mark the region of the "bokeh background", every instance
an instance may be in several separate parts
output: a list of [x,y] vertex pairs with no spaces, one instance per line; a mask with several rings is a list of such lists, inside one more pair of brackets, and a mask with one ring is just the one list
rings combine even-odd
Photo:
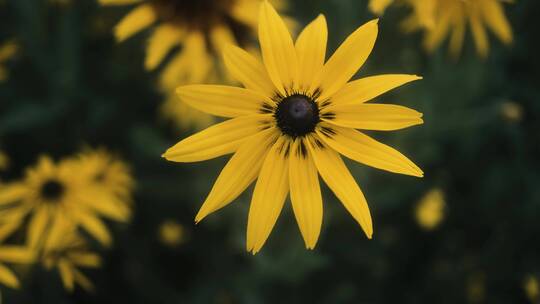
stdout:
[[[459,59],[450,57],[445,46],[430,55],[421,48],[421,34],[404,35],[397,24],[407,12],[399,7],[390,8],[380,20],[380,34],[371,57],[358,75],[405,73],[423,75],[423,80],[385,94],[380,100],[408,106],[424,113],[425,125],[396,132],[370,134],[410,156],[425,172],[424,179],[395,175],[353,163],[349,166],[368,199],[374,221],[374,238],[370,241],[329,190],[323,187],[325,212],[321,237],[315,251],[306,250],[288,203],[262,252],[254,256],[245,251],[245,234],[251,189],[228,207],[195,226],[193,218],[227,158],[192,164],[168,163],[159,156],[168,147],[196,130],[180,130],[159,114],[163,97],[156,88],[156,73],[146,72],[143,66],[147,32],[118,45],[114,40],[111,29],[129,8],[102,8],[93,0],[52,1],[38,0],[5,0],[0,2],[0,42],[15,39],[20,47],[15,57],[5,64],[11,75],[0,84],[0,147],[10,158],[10,168],[2,174],[2,180],[16,179],[45,152],[58,159],[75,153],[85,146],[105,147],[129,163],[136,179],[134,217],[129,224],[108,223],[115,239],[112,249],[96,248],[105,260],[101,268],[84,271],[96,286],[94,293],[78,289],[71,293],[65,291],[57,273],[36,267],[19,275],[23,286],[18,290],[1,287],[3,303],[354,303],[539,303],[537,278],[540,274],[540,39],[540,3],[535,0],[520,0],[504,7],[514,31],[514,43],[507,48],[493,38],[489,56],[483,60],[476,55],[470,35]],[[292,1],[287,13],[303,25],[322,12],[328,17],[331,51],[358,26],[374,17],[363,0]],[[442,220],[427,226],[418,215],[419,205],[428,194]]]

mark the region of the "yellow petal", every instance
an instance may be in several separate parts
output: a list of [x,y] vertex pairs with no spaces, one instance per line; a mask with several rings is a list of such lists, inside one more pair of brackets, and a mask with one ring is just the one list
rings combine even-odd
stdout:
[[502,4],[497,1],[493,0],[483,0],[481,12],[487,25],[503,43],[507,44],[511,43],[513,39],[512,30],[510,25],[504,13],[503,9]]
[[333,107],[330,112],[335,117],[331,118],[323,118],[324,121],[340,126],[358,129],[388,131],[401,129],[416,125],[423,123],[422,114],[412,109],[398,105],[382,104],[362,104],[358,105],[345,105]]
[[4,223],[3,222],[0,226],[0,243],[2,242],[8,237],[16,230],[20,227],[23,227],[22,222],[18,217],[14,219],[10,219]]
[[11,288],[17,289],[21,286],[17,278],[13,272],[8,268],[2,264],[0,262],[0,283]]
[[70,261],[71,261],[76,265],[87,267],[95,268],[101,266],[101,260],[100,256],[94,253],[86,252],[72,252],[68,254]]
[[316,144],[313,140],[308,141],[309,150],[313,157],[316,166],[321,177],[352,216],[361,226],[368,238],[372,238],[373,230],[372,221],[369,208],[366,199],[338,153],[334,151],[327,146],[321,143]]
[[182,37],[184,32],[179,29],[168,24],[164,24],[156,28],[148,41],[148,45],[146,53],[145,64],[145,68],[148,70],[153,70],[162,62],[165,57],[174,46],[180,43]]
[[462,47],[464,39],[466,27],[466,23],[465,16],[460,14],[455,14],[453,20],[453,27],[452,32],[450,36],[450,40],[449,45],[451,55],[455,58],[459,57]]
[[325,100],[340,90],[351,78],[357,72],[367,59],[372,50],[376,40],[378,32],[378,20],[373,20],[360,27],[345,40],[324,66],[320,76],[320,80],[314,83],[315,88],[319,87],[320,83],[321,95],[320,100]]
[[197,215],[195,221],[198,222],[211,213],[227,205],[235,199],[254,181],[258,174],[268,151],[276,137],[277,133],[275,129],[268,129],[250,137],[236,152],[221,172],[208,196]]
[[15,203],[19,201],[28,193],[28,189],[21,183],[12,183],[8,184],[0,185],[0,205],[4,205],[11,204]]
[[275,87],[270,79],[264,66],[255,58],[252,55],[240,48],[235,46],[230,46],[224,49],[224,61],[226,66],[232,77],[243,84],[248,89],[256,91],[265,95],[266,96],[273,96],[276,91]]
[[44,240],[44,236],[48,233],[48,229],[47,225],[49,224],[50,220],[50,215],[49,211],[47,207],[40,207],[31,218],[28,228],[27,234],[28,244],[29,248],[35,248],[39,246]]
[[132,4],[139,3],[143,0],[99,0],[99,4],[106,6],[113,5],[127,5]]
[[63,282],[64,287],[67,291],[72,292],[74,288],[74,278],[72,270],[72,265],[67,261],[63,259],[61,259],[58,264],[58,267],[62,282]]
[[317,169],[310,154],[307,149],[306,143],[301,140],[295,140],[290,152],[289,169],[290,193],[291,200],[294,213],[307,248],[312,249],[315,247],[320,233],[323,215],[323,207],[321,194],[317,171]]
[[403,85],[416,80],[423,79],[420,77],[415,75],[397,74],[388,74],[386,75],[380,75],[362,78],[348,83],[330,99],[332,106],[351,104],[361,104],[389,91]]
[[310,94],[314,91],[309,91],[315,78],[316,78],[321,71],[325,61],[326,51],[328,32],[326,20],[323,15],[320,15],[304,29],[299,36],[296,42],[296,47],[298,62],[298,85],[297,90]]
[[156,17],[155,12],[151,4],[143,4],[133,9],[131,12],[130,12],[116,25],[115,30],[115,36],[117,41],[120,42],[132,36],[143,29],[149,26],[156,21]]
[[290,34],[285,24],[282,19],[268,2],[264,1],[261,5],[259,16],[259,39],[264,62],[269,75],[274,84],[283,95],[285,95],[286,90],[293,88],[293,84],[296,77],[297,67],[297,61],[295,48]]
[[118,199],[116,196],[109,194],[100,189],[88,189],[89,191],[85,193],[82,193],[79,197],[81,203],[98,214],[105,217],[118,221],[125,222],[129,220],[131,213],[128,207],[120,201]]
[[210,35],[210,39],[215,52],[218,54],[222,54],[223,52],[228,46],[236,44],[236,40],[233,33],[229,27],[222,25],[217,25],[211,30]]
[[455,9],[445,9],[447,10],[442,10],[438,17],[438,19],[434,26],[431,29],[427,30],[424,40],[424,46],[428,52],[432,52],[442,43],[448,32],[450,28],[451,19]]
[[26,264],[33,262],[34,258],[34,251],[29,248],[18,246],[13,246],[9,245],[0,247],[0,261],[5,262],[15,263]]
[[253,115],[234,118],[210,127],[181,141],[166,151],[163,157],[170,161],[181,162],[195,162],[215,158],[236,151],[248,137],[257,133],[263,129],[265,125],[271,118],[271,116],[265,115]]
[[82,273],[76,269],[74,268],[72,269],[73,273],[75,282],[79,285],[85,290],[91,292],[94,290],[94,286],[90,280]]
[[369,3],[369,8],[371,12],[378,15],[382,15],[386,9],[394,0],[370,0]]
[[247,250],[255,254],[262,248],[275,224],[278,217],[282,209],[289,189],[288,174],[288,162],[285,155],[288,143],[284,138],[279,138],[277,142],[272,146],[265,159],[258,178],[254,191],[249,211],[247,231]]
[[480,56],[484,57],[487,56],[489,48],[489,44],[485,28],[480,18],[480,14],[478,10],[473,10],[469,16],[469,19],[471,30],[477,50]]
[[331,134],[318,130],[317,134],[333,149],[347,157],[361,163],[380,169],[396,173],[420,177],[424,176],[422,170],[406,157],[396,150],[375,140],[364,134],[352,129],[334,126],[329,126],[326,124],[321,124],[321,126],[334,130]]
[[196,109],[213,115],[225,117],[233,117],[256,114],[260,112],[264,105],[273,105],[273,101],[258,92],[247,89],[229,86],[215,85],[189,85],[177,88],[177,93],[181,100]]
[[112,238],[105,224],[96,216],[88,212],[80,211],[76,213],[76,218],[80,225],[84,229],[98,241],[103,245],[109,247],[112,242]]

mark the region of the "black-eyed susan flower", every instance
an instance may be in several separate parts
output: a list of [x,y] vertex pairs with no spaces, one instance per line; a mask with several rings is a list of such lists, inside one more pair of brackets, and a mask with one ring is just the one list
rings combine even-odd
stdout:
[[9,72],[7,68],[4,64],[15,56],[19,50],[19,46],[18,43],[13,40],[10,40],[0,45],[0,83],[5,81],[7,80],[9,76]]
[[101,220],[100,216],[119,221],[127,221],[130,216],[130,210],[127,206],[117,203],[118,198],[102,187],[96,186],[90,175],[86,174],[79,162],[72,159],[68,159],[55,163],[48,157],[41,157],[35,167],[28,169],[23,179],[19,181],[0,186],[0,222],[6,219],[10,221],[23,223],[24,219],[28,217],[27,240],[30,247],[35,248],[41,245],[44,239],[57,222],[67,220],[78,224],[103,244],[108,246],[111,242],[111,237],[105,223]]
[[99,268],[101,265],[101,257],[96,253],[90,250],[85,240],[76,231],[76,227],[70,221],[60,221],[55,227],[58,231],[50,234],[45,243],[42,255],[42,263],[48,269],[57,269],[64,287],[67,291],[72,292],[77,284],[87,291],[93,291],[94,287],[91,281],[83,274],[79,268]]
[[[250,46],[256,31],[259,0],[216,0],[212,1],[164,0],[100,0],[101,5],[118,5],[137,4],[135,8],[130,12],[119,22],[114,31],[117,41],[121,42],[131,37],[146,28],[156,25],[148,41],[146,51],[145,68],[152,71],[161,64],[174,47],[180,46],[179,50],[167,64],[162,73],[159,82],[161,91],[166,95],[165,118],[172,118],[176,123],[180,113],[182,122],[177,124],[181,127],[207,127],[212,121],[210,116],[179,104],[173,92],[178,85],[206,82],[215,79],[220,80],[227,77],[225,73],[220,72],[222,64],[220,56],[224,47],[230,44],[245,46]],[[285,0],[273,0],[274,4],[281,8],[285,7]]]
[[499,0],[405,0],[399,1],[377,0],[371,0],[370,7],[374,13],[381,14],[390,2],[402,2],[412,7],[412,14],[404,21],[403,26],[406,31],[423,30],[425,34],[424,45],[428,51],[436,50],[449,36],[449,48],[452,55],[458,56],[462,48],[467,28],[470,29],[478,54],[484,57],[488,54],[489,48],[487,29],[491,31],[500,41],[507,45],[512,42],[512,30],[504,11],[502,2],[510,2]]
[[168,160],[178,162],[195,162],[235,153],[220,174],[196,218],[197,222],[236,199],[252,183],[257,179],[250,207],[247,231],[247,250],[255,253],[260,250],[270,233],[289,193],[295,215],[307,248],[315,248],[322,222],[323,207],[318,177],[319,174],[371,239],[373,231],[371,215],[365,198],[339,154],[368,165],[392,172],[423,177],[423,172],[414,163],[397,151],[356,130],[395,130],[423,123],[421,113],[398,105],[365,103],[375,97],[389,90],[420,78],[414,75],[379,75],[348,82],[366,60],[374,45],[378,32],[377,20],[369,22],[352,33],[325,64],[327,29],[325,18],[321,15],[305,28],[294,43],[284,22],[268,1],[260,6],[259,37],[264,65],[239,47],[228,47],[224,54],[225,62],[231,73],[245,88],[210,85],[191,85],[178,88],[178,94],[183,101],[202,111],[231,119],[211,127],[181,141],[162,155]]
[[444,218],[445,214],[445,210],[446,202],[445,204],[444,194],[442,190],[438,188],[434,188],[426,193],[421,199],[416,206],[415,211],[415,215],[418,225],[422,228],[426,230],[432,230],[438,226]]
[[[12,245],[6,245],[0,244],[0,284],[7,286],[11,288],[19,288],[20,284],[19,281],[13,271],[5,265],[5,263],[26,264],[32,263],[34,260],[34,255],[33,251],[25,247]],[[1,243],[4,240],[0,240]]]

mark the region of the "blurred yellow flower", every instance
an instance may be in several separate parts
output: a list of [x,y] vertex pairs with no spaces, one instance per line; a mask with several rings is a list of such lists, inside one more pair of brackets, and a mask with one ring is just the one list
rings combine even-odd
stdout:
[[76,284],[80,286],[87,291],[93,291],[94,287],[91,281],[78,269],[79,267],[90,268],[99,268],[101,265],[101,259],[98,254],[89,250],[85,241],[80,235],[76,233],[76,227],[71,223],[67,221],[59,221],[59,224],[53,229],[58,229],[58,233],[52,232],[45,242],[42,258],[43,265],[48,269],[57,269],[60,275],[64,288],[70,292],[74,290]]
[[[224,47],[231,44],[245,46],[251,45],[257,24],[259,0],[202,0],[196,1],[169,0],[100,0],[101,5],[118,5],[139,4],[119,22],[115,29],[115,36],[118,42],[122,42],[142,30],[156,24],[147,45],[146,52],[145,67],[148,71],[158,67],[176,46],[182,47],[166,65],[160,76],[160,89],[166,96],[164,108],[165,117],[170,118],[181,127],[195,127],[199,129],[207,126],[213,122],[212,117],[195,109],[181,105],[174,93],[175,88],[179,85],[206,82],[211,79],[222,80],[228,76],[223,71],[220,55]],[[285,0],[272,0],[280,8],[285,8]]]
[[511,101],[508,101],[501,104],[501,108],[500,109],[502,117],[506,120],[510,122],[520,122],[523,116],[523,109],[521,105],[515,102]]
[[424,196],[418,203],[415,210],[415,215],[417,222],[423,229],[428,230],[432,230],[440,224],[444,218],[445,212],[445,202],[444,195],[441,189],[436,188],[429,191]]
[[184,229],[181,224],[174,220],[165,220],[159,227],[158,235],[161,242],[166,245],[171,247],[175,247],[181,244],[184,240]]
[[58,231],[53,228],[62,221],[68,220],[78,224],[103,244],[108,246],[111,242],[111,236],[106,226],[99,216],[103,216],[115,220],[125,222],[130,218],[130,210],[128,206],[119,202],[119,198],[104,188],[97,185],[88,171],[83,169],[86,165],[72,159],[66,159],[56,164],[47,156],[40,158],[36,166],[28,169],[22,180],[0,186],[0,222],[22,223],[25,217],[30,217],[27,230],[27,241],[30,247],[35,248],[40,246],[50,231]]
[[0,171],[2,171],[8,168],[9,166],[9,157],[2,151],[0,151]]
[[217,179],[211,191],[196,217],[197,222],[213,212],[229,204],[257,179],[248,217],[247,238],[247,250],[255,254],[262,248],[274,226],[290,190],[293,209],[307,248],[314,248],[319,237],[323,212],[318,173],[371,239],[373,231],[371,216],[364,196],[339,154],[368,165],[392,172],[422,177],[423,171],[398,151],[354,129],[377,130],[396,130],[423,123],[422,114],[414,110],[397,105],[364,103],[384,93],[421,77],[413,75],[383,75],[368,77],[349,82],[371,53],[378,33],[377,19],[367,23],[351,34],[326,63],[327,29],[325,17],[321,15],[308,25],[298,37],[295,44],[284,21],[270,4],[264,1],[260,8],[259,38],[264,65],[249,53],[235,46],[226,48],[224,54],[225,63],[231,74],[247,88],[212,85],[194,85],[182,86],[177,90],[181,100],[203,112],[232,119],[215,125],[181,141],[163,154],[168,161],[183,162],[195,162],[235,153]]
[[25,247],[9,245],[0,244],[0,284],[13,288],[19,288],[20,286],[19,281],[13,272],[13,271],[3,264],[5,263],[28,264],[34,262],[34,256],[33,251]]
[[469,303],[480,303],[484,302],[486,292],[485,283],[485,276],[482,272],[478,272],[471,275],[467,278],[467,296]]
[[11,40],[0,45],[0,83],[5,81],[7,80],[9,76],[9,72],[5,66],[4,67],[4,63],[11,59],[17,54],[19,50],[19,46],[15,41]]
[[403,23],[403,28],[407,31],[423,30],[425,34],[424,39],[424,46],[429,52],[433,51],[443,43],[447,36],[449,36],[449,48],[452,55],[456,57],[460,54],[463,44],[467,27],[470,27],[472,35],[478,54],[483,57],[487,56],[489,49],[489,42],[487,37],[486,28],[492,31],[499,40],[508,45],[513,40],[511,27],[504,12],[502,2],[511,2],[499,0],[398,0],[394,1],[376,0],[370,0],[370,8],[374,13],[382,14],[384,10],[391,2],[402,3],[412,8],[412,13]]
[[537,277],[532,275],[528,275],[525,279],[523,283],[523,288],[527,296],[531,303],[538,303],[540,299],[540,284]]

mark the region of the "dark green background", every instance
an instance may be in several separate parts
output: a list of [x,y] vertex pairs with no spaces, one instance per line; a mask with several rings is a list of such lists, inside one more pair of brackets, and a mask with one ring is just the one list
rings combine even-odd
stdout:
[[[515,44],[507,49],[491,36],[492,47],[488,59],[478,59],[469,35],[461,59],[452,61],[444,47],[430,56],[421,49],[421,35],[400,34],[398,24],[407,11],[399,8],[390,9],[380,21],[380,35],[372,55],[359,74],[406,73],[423,75],[425,79],[389,93],[377,100],[409,106],[425,113],[425,125],[397,132],[371,134],[411,157],[426,173],[423,179],[391,174],[353,163],[349,166],[366,195],[372,211],[375,234],[370,241],[329,190],[324,187],[325,209],[322,235],[315,251],[306,251],[288,203],[262,252],[254,257],[245,251],[245,233],[251,188],[233,204],[196,226],[192,220],[226,158],[195,164],[166,163],[159,155],[168,147],[194,130],[179,134],[172,125],[159,118],[158,107],[163,99],[155,89],[156,75],[142,70],[145,33],[118,46],[112,38],[111,29],[127,8],[101,8],[92,0],[74,0],[72,5],[64,7],[37,0],[7,0],[0,7],[0,42],[14,37],[21,43],[21,53],[9,65],[12,72],[9,81],[0,85],[0,146],[12,159],[12,169],[2,177],[7,180],[19,177],[25,167],[34,164],[39,154],[48,153],[57,158],[74,154],[84,145],[105,146],[130,161],[138,182],[135,218],[129,226],[110,224],[116,240],[113,250],[101,250],[105,262],[102,269],[86,271],[98,288],[93,295],[79,290],[70,295],[65,292],[56,273],[36,269],[24,279],[20,292],[2,288],[4,303],[408,303],[464,303],[470,300],[468,289],[473,281],[484,287],[484,303],[526,303],[522,283],[527,274],[540,274],[540,225],[540,61],[540,3],[535,0],[522,0],[506,7],[515,35]],[[289,13],[303,24],[323,12],[329,21],[331,51],[355,28],[374,17],[367,11],[367,1],[353,0],[294,1]],[[420,230],[412,214],[417,200],[432,187],[442,187],[447,197],[447,217],[439,228],[431,232]],[[175,250],[161,245],[155,236],[160,223],[167,218],[177,219],[187,228],[188,240]],[[511,100],[523,108],[522,121],[508,122],[501,117],[501,105]]]

